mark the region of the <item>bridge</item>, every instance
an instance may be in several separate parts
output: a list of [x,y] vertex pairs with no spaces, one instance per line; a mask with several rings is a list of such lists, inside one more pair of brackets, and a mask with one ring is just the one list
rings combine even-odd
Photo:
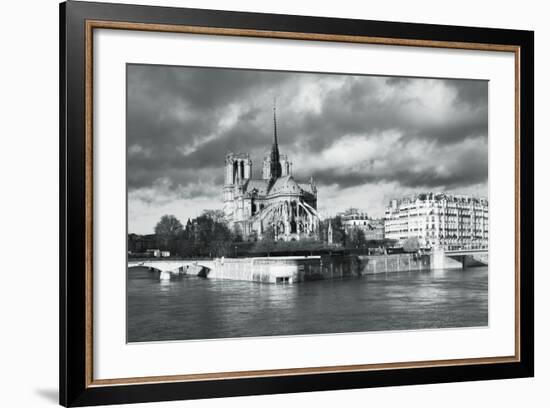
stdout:
[[432,269],[441,269],[464,268],[470,266],[488,265],[488,249],[484,248],[469,249],[465,248],[464,249],[448,250],[434,249],[432,253],[431,265]]
[[207,272],[212,268],[212,260],[206,260],[195,261],[189,260],[154,260],[142,260],[128,261],[128,268],[141,267],[147,268],[149,271],[158,273],[161,280],[167,280],[176,275],[206,276]]

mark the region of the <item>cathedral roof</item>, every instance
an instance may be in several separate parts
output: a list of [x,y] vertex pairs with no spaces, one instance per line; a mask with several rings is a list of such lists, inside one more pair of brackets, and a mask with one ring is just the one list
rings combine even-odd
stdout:
[[284,193],[293,194],[298,194],[302,192],[302,189],[298,183],[294,179],[291,175],[286,175],[288,176],[281,177],[277,179],[270,190],[270,194],[286,194]]
[[288,194],[293,195],[306,193],[315,194],[310,183],[298,183],[290,174],[276,179],[270,187],[270,180],[262,179],[248,179],[243,186],[244,193],[251,194],[255,191],[258,196],[266,196],[276,194]]
[[266,195],[268,191],[269,184],[269,180],[259,179],[249,179],[246,185],[245,190],[245,191],[249,193],[253,191],[253,190],[257,190],[257,194],[260,195]]

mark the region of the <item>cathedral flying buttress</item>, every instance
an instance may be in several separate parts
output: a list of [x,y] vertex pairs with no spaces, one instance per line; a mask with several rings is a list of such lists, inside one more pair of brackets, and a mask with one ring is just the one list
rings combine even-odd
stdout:
[[240,230],[245,239],[264,239],[269,233],[274,239],[287,241],[308,238],[318,238],[320,218],[317,209],[317,188],[312,176],[308,183],[300,183],[293,178],[292,171],[292,165],[287,156],[279,154],[277,126],[276,108],[274,104],[273,111],[273,141],[270,152],[266,154],[263,160],[262,179],[252,179],[252,162],[248,153],[230,153],[226,155],[225,164],[225,177],[223,191],[223,207],[226,220],[231,228]]

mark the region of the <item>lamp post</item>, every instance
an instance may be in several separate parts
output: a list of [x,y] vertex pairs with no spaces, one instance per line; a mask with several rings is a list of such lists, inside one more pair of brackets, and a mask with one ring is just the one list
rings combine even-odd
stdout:
[[234,248],[235,250],[235,254],[234,255],[236,259],[237,256],[237,247],[235,244]]

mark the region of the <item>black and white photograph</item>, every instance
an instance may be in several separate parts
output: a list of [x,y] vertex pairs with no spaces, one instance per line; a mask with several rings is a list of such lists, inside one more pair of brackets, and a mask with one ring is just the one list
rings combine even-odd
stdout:
[[488,192],[488,81],[480,80],[370,76],[332,73],[290,72],[221,68],[127,64],[127,211],[128,217],[127,342],[139,342],[478,327],[488,326],[489,211]]

